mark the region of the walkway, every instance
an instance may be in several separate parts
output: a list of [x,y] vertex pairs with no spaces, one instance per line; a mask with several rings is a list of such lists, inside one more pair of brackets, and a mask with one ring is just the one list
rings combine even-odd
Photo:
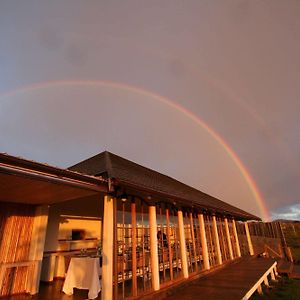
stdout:
[[181,288],[179,287],[173,290],[173,295],[168,296],[165,300],[185,300],[198,299],[201,294],[201,299],[228,300],[242,299],[246,294],[264,274],[273,265],[275,261],[274,259],[256,258],[245,258],[241,260],[215,272],[212,274],[195,280]]

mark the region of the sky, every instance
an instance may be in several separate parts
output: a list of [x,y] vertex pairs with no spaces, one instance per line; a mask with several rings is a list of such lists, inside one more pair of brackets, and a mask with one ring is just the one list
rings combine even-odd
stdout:
[[47,1],[26,1],[2,0],[0,4],[0,151],[10,154],[65,168],[102,151],[107,150],[175,178],[222,200],[267,219],[285,218],[300,220],[300,169],[300,124],[298,115],[300,111],[300,1],[287,0],[251,1],[238,0],[190,1]]

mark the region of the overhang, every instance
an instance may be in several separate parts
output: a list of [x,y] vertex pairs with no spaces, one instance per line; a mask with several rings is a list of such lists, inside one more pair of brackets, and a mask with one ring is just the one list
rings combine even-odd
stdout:
[[50,204],[76,199],[107,192],[107,181],[100,177],[89,176],[68,170],[63,169],[12,156],[6,154],[0,153],[0,202],[10,202],[31,204],[35,205]]

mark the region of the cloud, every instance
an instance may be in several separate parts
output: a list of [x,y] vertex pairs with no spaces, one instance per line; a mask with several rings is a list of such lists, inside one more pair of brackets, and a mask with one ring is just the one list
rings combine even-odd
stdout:
[[283,219],[296,220],[300,220],[300,204],[297,204],[295,205],[283,207],[274,212],[271,212],[272,219]]

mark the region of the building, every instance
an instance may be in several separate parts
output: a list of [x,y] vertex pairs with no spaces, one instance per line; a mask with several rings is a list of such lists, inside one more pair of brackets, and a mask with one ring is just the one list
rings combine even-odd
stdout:
[[120,157],[109,152],[103,152],[65,170],[4,154],[0,154],[0,296],[26,292],[33,294],[38,293],[40,280],[51,281],[56,277],[64,277],[71,256],[80,252],[92,252],[101,246],[102,254],[102,299],[122,299],[132,297],[141,297],[158,291],[202,273],[208,272],[244,255],[252,255],[265,251],[266,238],[275,248],[280,244],[278,227],[269,223],[262,223],[260,218],[186,185],[174,179]]

